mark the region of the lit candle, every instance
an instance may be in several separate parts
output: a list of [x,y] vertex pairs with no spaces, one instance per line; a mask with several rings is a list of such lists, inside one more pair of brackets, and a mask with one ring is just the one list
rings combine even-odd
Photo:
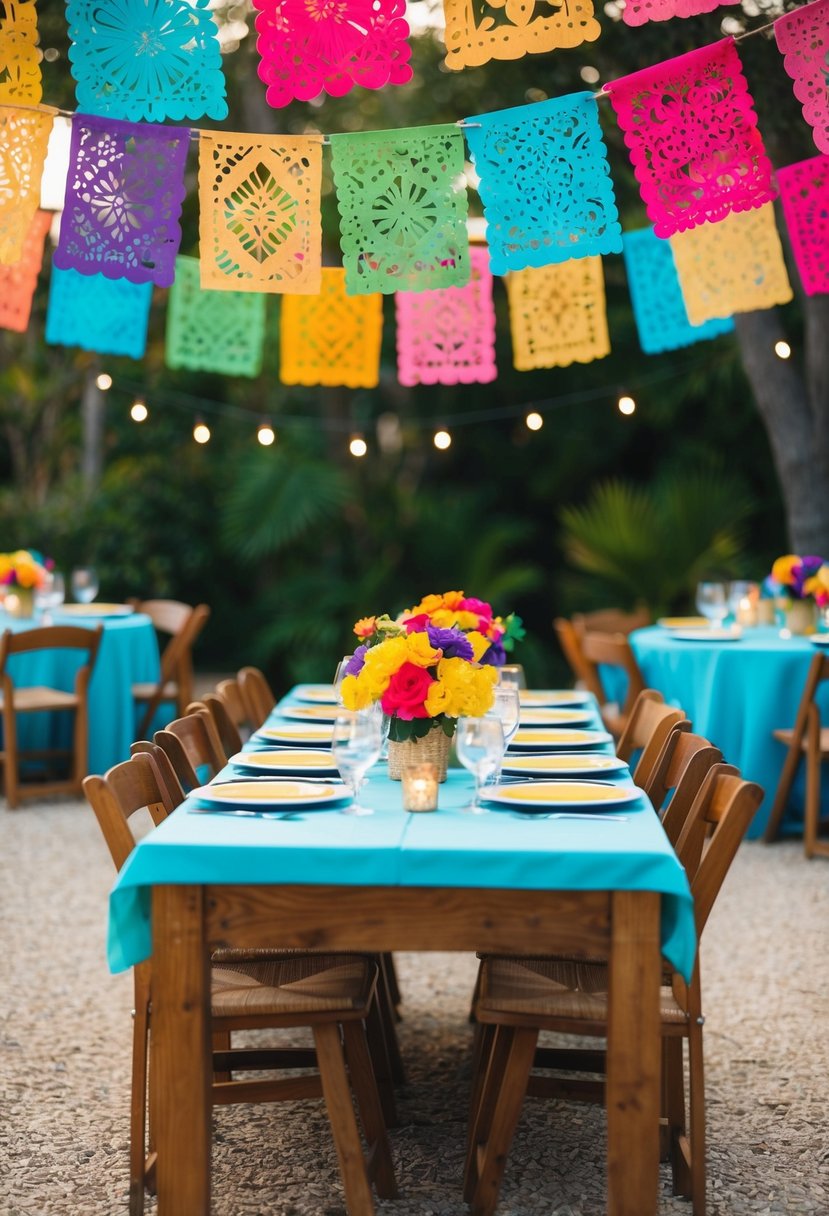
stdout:
[[747,595],[739,599],[736,617],[736,621],[738,625],[752,627],[758,625],[758,617],[757,606],[753,600]]
[[437,810],[438,788],[438,770],[436,765],[427,762],[407,767],[402,774],[402,792],[404,809],[410,812],[425,812]]

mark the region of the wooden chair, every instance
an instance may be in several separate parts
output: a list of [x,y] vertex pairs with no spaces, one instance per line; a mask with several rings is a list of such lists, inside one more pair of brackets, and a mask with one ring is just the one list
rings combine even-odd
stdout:
[[606,700],[606,696],[592,665],[587,662],[582,649],[582,635],[568,618],[555,618],[554,626],[560,646],[571,670],[576,687],[585,688],[594,694],[601,703]]
[[237,677],[241,698],[249,719],[254,729],[258,729],[265,721],[276,704],[276,697],[263,673],[257,668],[248,666],[240,669]]
[[[100,625],[94,630],[70,626],[39,627],[16,633],[5,630],[0,641],[0,705],[3,727],[3,750],[0,754],[3,764],[5,793],[9,809],[17,808],[20,798],[66,793],[80,796],[82,780],[88,769],[88,690],[104,627]],[[9,660],[15,656],[46,650],[73,650],[81,653],[82,662],[74,677],[74,690],[70,692],[48,686],[18,687],[9,669]],[[17,744],[17,714],[60,711],[74,713],[72,748],[21,751]],[[66,779],[35,783],[20,783],[20,759],[31,759],[48,763],[58,758],[69,759],[69,775]]]
[[222,698],[215,693],[207,693],[198,701],[191,702],[186,708],[185,716],[199,712],[205,712],[209,714],[224,753],[227,758],[240,752],[244,742],[238,729],[231,717]]
[[145,709],[136,730],[136,737],[146,734],[159,707],[165,702],[175,702],[178,715],[183,714],[186,706],[193,700],[193,680],[192,649],[210,614],[210,610],[204,603],[194,607],[174,600],[130,600],[134,608],[150,617],[157,632],[170,637],[160,654],[160,677],[156,683],[139,683],[132,686],[133,699]]
[[[601,714],[606,727],[617,739],[621,736],[637,698],[645,686],[643,677],[626,635],[619,633],[614,634],[588,630],[581,637],[582,655],[592,671],[591,688],[597,687]],[[622,669],[627,682],[626,692],[621,705],[610,700],[604,686],[600,665]]]
[[[211,960],[213,1067],[212,1100],[214,1104],[259,1101],[286,1101],[324,1097],[340,1165],[349,1216],[367,1216],[374,1212],[370,1180],[382,1198],[396,1198],[396,1183],[365,1031],[377,979],[377,965],[365,955],[290,953],[270,958],[253,951]],[[144,752],[110,770],[104,777],[88,777],[82,784],[119,870],[135,845],[129,820],[146,807],[157,824],[173,809],[152,757]],[[150,1153],[146,1149],[147,1062],[151,1030],[152,963],[135,966],[135,1008],[130,1125],[130,1216],[141,1216],[145,1183],[151,1181],[155,1163],[150,1126]],[[230,1050],[230,1032],[241,1029],[310,1027],[314,1036],[315,1050]],[[235,1071],[283,1069],[316,1069],[309,1075],[251,1081],[231,1079]],[[352,1102],[353,1089],[369,1149],[368,1159],[364,1158]]]
[[166,753],[182,789],[187,793],[213,779],[224,767],[227,760],[210,714],[206,712],[187,715],[172,722],[163,730],[155,732],[153,741]]
[[642,787],[658,813],[670,843],[676,848],[694,801],[708,773],[715,764],[722,763],[722,753],[705,738],[691,733],[689,721],[683,720],[674,725],[650,774]]
[[[607,964],[524,958],[488,958],[481,963],[475,1015],[482,1028],[463,1191],[474,1216],[489,1216],[494,1212],[508,1153],[525,1095],[603,1102],[604,1082],[531,1076],[532,1068],[604,1075],[605,1052],[536,1048],[540,1030],[567,1034],[606,1037],[609,975]],[[673,971],[661,990],[660,1009],[663,1044],[663,1111],[671,1152],[675,1193],[691,1195],[693,1216],[705,1216],[705,1137],[701,991],[699,954],[690,985]],[[744,781],[730,765],[714,765],[704,780],[680,836],[679,853],[691,881],[698,940],[745,831],[763,796],[761,787]],[[689,1041],[689,1107],[686,1125],[682,1040]]]
[[221,681],[217,684],[213,695],[219,698],[224,705],[227,713],[236,727],[245,742],[257,727],[251,720],[243,699],[237,678],[229,678]]
[[820,684],[829,677],[829,658],[817,653],[812,659],[793,728],[773,730],[773,738],[787,745],[788,749],[764,837],[766,843],[776,839],[786,810],[795,777],[802,758],[806,759],[806,781],[804,819],[804,851],[807,859],[816,855],[829,856],[829,840],[819,840],[821,784],[821,763],[829,754],[829,728],[822,728],[816,696]]
[[608,633],[622,633],[628,635],[635,630],[650,625],[652,621],[650,612],[643,607],[629,612],[614,608],[609,608],[583,613],[573,614],[572,621],[574,627],[582,634],[592,631]]
[[641,753],[633,773],[634,782],[641,788],[646,788],[671,730],[686,719],[683,710],[665,704],[662,694],[653,689],[643,689],[632,705],[625,728],[620,737],[616,747],[617,755],[627,763],[637,751]]

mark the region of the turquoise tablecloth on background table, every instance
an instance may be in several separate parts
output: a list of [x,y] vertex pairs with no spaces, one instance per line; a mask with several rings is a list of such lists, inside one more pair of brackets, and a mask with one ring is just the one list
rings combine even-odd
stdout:
[[[149,616],[135,613],[128,616],[101,618],[104,629],[89,690],[89,773],[100,773],[129,756],[130,744],[135,740],[136,712],[131,690],[133,683],[157,681],[160,673],[158,642]],[[47,685],[72,692],[76,672],[82,660],[77,651],[42,651],[11,657],[8,670],[19,686]],[[68,745],[71,730],[69,714],[38,714],[21,715],[18,720],[19,745],[22,749]],[[93,629],[100,623],[94,617],[62,616],[56,610],[52,615],[55,624],[70,624]],[[18,620],[0,612],[0,631],[8,629],[17,632],[37,626],[38,620]]]
[[[402,811],[401,784],[390,780],[383,764],[374,767],[360,800],[376,812],[360,818],[337,811],[304,811],[298,820],[271,820],[190,813],[193,802],[188,800],[134,849],[111,894],[108,949],[110,968],[118,972],[151,954],[151,887],[160,883],[269,883],[463,887],[544,890],[654,890],[662,893],[662,942],[664,955],[688,976],[696,953],[693,908],[687,880],[652,809],[643,797],[624,809],[622,823],[556,820],[494,812],[474,816],[462,810],[470,801],[473,780],[464,770],[451,770],[439,793],[439,811],[414,815]],[[270,724],[281,721],[277,707]]]
[[[692,722],[694,729],[721,749],[726,761],[737,766],[745,778],[761,784],[766,795],[749,829],[748,837],[760,837],[765,829],[786,752],[785,746],[772,738],[773,729],[793,727],[809,666],[817,650],[805,637],[781,638],[773,628],[745,629],[737,642],[691,641],[674,638],[671,632],[657,626],[633,632],[629,638],[647,686],[661,691],[667,700],[682,707]],[[802,788],[795,787],[791,809],[802,818]]]

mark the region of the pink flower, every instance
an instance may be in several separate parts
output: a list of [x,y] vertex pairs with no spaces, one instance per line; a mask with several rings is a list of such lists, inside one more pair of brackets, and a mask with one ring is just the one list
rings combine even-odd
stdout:
[[426,669],[406,661],[391,678],[388,686],[380,701],[384,713],[391,715],[396,714],[399,719],[410,720],[416,718],[426,718],[430,716],[424,704],[429,688],[435,681]]

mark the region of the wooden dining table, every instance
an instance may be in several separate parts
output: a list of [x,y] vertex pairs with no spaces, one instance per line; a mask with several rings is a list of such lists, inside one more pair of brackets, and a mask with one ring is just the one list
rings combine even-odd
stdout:
[[[466,812],[472,781],[465,772],[451,769],[435,814],[407,814],[402,808],[400,787],[377,766],[362,799],[375,813],[356,817],[338,809],[272,819],[207,813],[192,796],[137,846],[120,875],[110,900],[109,952],[111,969],[119,970],[153,954],[151,1079],[159,1216],[205,1216],[210,1210],[211,1144],[210,953],[221,947],[291,947],[330,950],[596,954],[610,958],[607,1076],[607,1212],[615,1216],[649,1216],[657,1211],[660,1080],[659,991],[662,953],[689,976],[695,956],[693,908],[686,878],[644,796],[627,805],[621,822]],[[278,724],[302,694],[298,689],[276,709],[270,722]]]

